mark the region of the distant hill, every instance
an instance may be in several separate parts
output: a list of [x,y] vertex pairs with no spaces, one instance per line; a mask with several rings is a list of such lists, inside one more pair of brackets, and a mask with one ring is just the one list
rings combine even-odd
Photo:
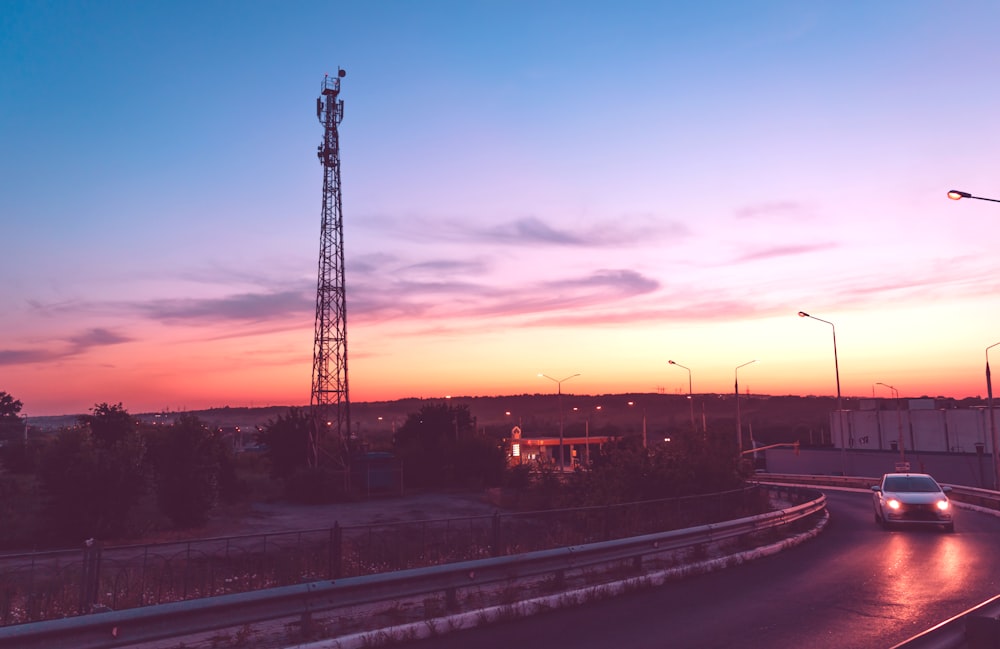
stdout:
[[[414,413],[424,405],[438,403],[468,407],[479,430],[494,434],[506,435],[514,425],[520,426],[526,436],[557,434],[561,417],[566,434],[582,434],[587,426],[594,435],[601,431],[625,435],[641,433],[644,420],[649,435],[691,431],[692,409],[697,430],[705,426],[710,430],[736,429],[736,399],[734,394],[695,394],[692,403],[686,395],[649,393],[590,395],[563,394],[561,398],[551,393],[501,396],[454,397],[447,399],[422,399],[412,398],[389,401],[350,403],[350,418],[355,434],[362,438],[385,440]],[[836,399],[831,397],[740,394],[740,415],[743,427],[762,443],[800,441],[805,444],[821,443],[823,431],[828,430],[830,413],[836,409]],[[270,406],[260,408],[228,407],[189,411],[208,425],[252,431],[287,413],[289,406]],[[52,430],[76,425],[77,415],[29,418],[29,426],[34,430]],[[940,408],[970,407],[984,404],[978,397],[960,400],[938,398],[935,405]],[[180,412],[133,413],[141,422],[172,421]],[[843,408],[872,407],[873,399],[843,398]],[[894,400],[884,398],[882,407],[891,408]]]

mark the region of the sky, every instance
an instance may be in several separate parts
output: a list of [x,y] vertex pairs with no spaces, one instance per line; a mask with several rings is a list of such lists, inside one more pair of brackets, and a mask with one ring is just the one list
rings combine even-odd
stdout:
[[314,110],[324,75],[344,70],[340,132],[350,401],[539,393],[681,393],[742,392],[778,395],[835,395],[887,397],[898,396],[985,396],[988,347],[1000,340],[1000,203],[945,197],[951,188],[999,199],[1000,3],[989,1],[551,1],[399,0],[343,2],[0,0],[0,388],[23,402],[23,416],[84,413],[98,403],[122,403],[129,412],[309,404],[323,174],[315,153],[324,133]]

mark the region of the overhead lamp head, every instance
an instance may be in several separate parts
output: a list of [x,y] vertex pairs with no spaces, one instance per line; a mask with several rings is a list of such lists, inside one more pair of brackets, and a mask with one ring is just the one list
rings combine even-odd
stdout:
[[803,311],[799,311],[798,314],[799,317],[811,317],[809,314]]
[[959,200],[962,198],[972,198],[970,193],[957,190],[950,190],[947,195],[949,199],[955,200]]

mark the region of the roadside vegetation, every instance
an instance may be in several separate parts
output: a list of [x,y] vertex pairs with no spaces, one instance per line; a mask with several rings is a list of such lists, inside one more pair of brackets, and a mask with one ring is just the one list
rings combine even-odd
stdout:
[[392,475],[411,494],[414,490],[489,491],[501,494],[504,506],[519,510],[548,509],[606,505],[725,491],[741,487],[744,480],[729,433],[708,431],[695,435],[677,435],[675,443],[644,446],[640,434],[607,427],[598,432],[617,441],[590,452],[590,465],[562,476],[551,463],[528,463],[508,466],[505,430],[478,426],[467,405],[448,403],[421,404],[390,436],[380,439],[324,440],[316,466],[307,463],[311,419],[307,410],[291,407],[259,428],[254,452],[239,452],[221,430],[191,414],[178,415],[170,424],[139,424],[121,403],[100,402],[71,426],[43,434],[31,431],[20,414],[22,403],[6,392],[0,392],[0,520],[0,550],[23,550],[78,546],[88,539],[118,543],[157,539],[176,530],[197,531],[222,509],[236,509],[256,500],[314,503],[342,502],[370,495],[359,487],[357,463],[367,457],[390,458]]

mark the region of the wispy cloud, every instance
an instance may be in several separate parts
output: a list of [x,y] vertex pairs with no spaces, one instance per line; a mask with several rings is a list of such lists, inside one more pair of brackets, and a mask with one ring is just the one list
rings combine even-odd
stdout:
[[808,244],[798,244],[768,247],[755,249],[737,257],[731,261],[736,263],[786,257],[807,254],[835,249],[840,247],[838,243],[831,242]]
[[[377,223],[380,232],[392,231],[394,238],[422,241],[470,243],[500,246],[541,247],[618,248],[645,244],[664,239],[678,240],[690,235],[690,229],[683,221],[647,214],[586,223],[577,222],[571,227],[554,225],[554,221],[532,215],[484,225],[479,218],[466,220],[423,218],[400,220],[381,218]],[[375,227],[375,223],[366,223],[370,227]]]
[[270,293],[246,293],[219,298],[199,299],[167,299],[153,301],[137,305],[138,309],[148,317],[157,320],[171,322],[187,321],[208,322],[237,321],[252,321],[257,322],[284,318],[296,314],[308,313],[314,309],[315,302],[313,297],[301,291],[282,291]]
[[130,342],[131,338],[103,328],[93,328],[61,340],[50,341],[46,345],[19,349],[0,350],[0,366],[42,363],[46,363],[66,358],[80,355],[94,348]]
[[506,282],[502,288],[485,283],[461,282],[400,282],[359,292],[360,306],[358,300],[348,300],[348,312],[361,315],[362,320],[384,321],[396,317],[410,319],[424,330],[448,328],[447,321],[461,319],[465,327],[469,326],[469,319],[481,319],[488,328],[490,321],[498,322],[517,317],[534,316],[584,309],[599,309],[607,305],[614,305],[635,297],[652,293],[661,287],[657,280],[628,269],[604,269],[584,276],[559,280],[530,282],[519,285]]
[[780,201],[746,206],[737,210],[735,214],[737,219],[807,219],[812,217],[810,209],[804,204],[788,201]]

